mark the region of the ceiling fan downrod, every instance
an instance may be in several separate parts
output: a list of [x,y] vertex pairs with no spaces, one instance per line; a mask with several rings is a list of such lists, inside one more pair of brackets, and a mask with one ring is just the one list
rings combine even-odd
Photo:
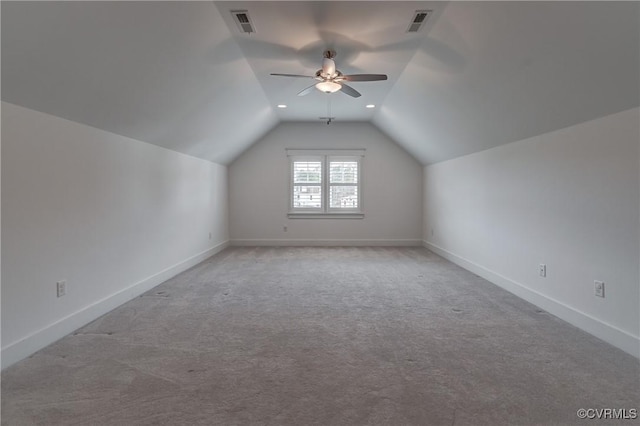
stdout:
[[336,54],[335,50],[332,50],[328,49],[323,52],[323,57],[329,59],[333,59],[336,55]]

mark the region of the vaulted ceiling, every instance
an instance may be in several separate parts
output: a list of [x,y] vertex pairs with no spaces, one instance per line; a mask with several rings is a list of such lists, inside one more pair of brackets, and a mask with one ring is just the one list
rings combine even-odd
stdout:
[[[315,121],[328,114],[341,121],[370,121],[426,165],[522,139],[640,105],[640,2],[330,2],[91,2],[2,2],[2,100],[226,165],[281,121]],[[349,83],[363,95],[356,99],[339,92],[330,95],[315,91],[302,98],[295,94],[313,83],[313,79],[274,77],[270,73],[313,74],[320,68],[324,49],[335,49],[337,68],[344,73],[387,73],[388,81]],[[233,20],[231,10],[247,10],[255,27],[255,34],[243,34]],[[420,32],[411,34],[406,31],[416,10],[433,10]]]

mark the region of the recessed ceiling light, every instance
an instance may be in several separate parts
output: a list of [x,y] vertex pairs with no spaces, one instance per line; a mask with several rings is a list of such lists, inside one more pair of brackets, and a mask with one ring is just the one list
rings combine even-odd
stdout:
[[373,104],[370,104],[366,105],[366,108],[375,108],[375,105]]
[[287,105],[283,104],[280,104],[276,106],[279,108],[287,108]]

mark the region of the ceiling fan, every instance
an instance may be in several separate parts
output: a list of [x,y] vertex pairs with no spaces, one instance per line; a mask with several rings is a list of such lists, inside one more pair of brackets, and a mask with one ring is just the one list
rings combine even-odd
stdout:
[[332,50],[326,50],[323,54],[322,68],[317,71],[314,76],[294,74],[271,73],[271,75],[276,76],[308,78],[312,78],[319,81],[301,91],[296,95],[301,96],[309,94],[314,88],[325,93],[333,93],[340,90],[348,95],[356,98],[362,96],[359,92],[350,86],[344,83],[345,81],[356,82],[376,81],[387,80],[387,75],[383,74],[360,74],[344,75],[336,68],[334,59],[336,52]]

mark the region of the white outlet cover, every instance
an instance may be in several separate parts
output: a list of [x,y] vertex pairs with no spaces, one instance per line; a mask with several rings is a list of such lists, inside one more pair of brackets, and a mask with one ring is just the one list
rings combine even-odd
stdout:
[[67,284],[65,280],[61,281],[59,281],[56,283],[56,287],[57,297],[61,297],[66,295],[66,284]]
[[605,297],[605,284],[603,281],[599,281],[595,280],[594,283],[595,296],[603,298]]
[[542,277],[546,277],[546,264],[539,264],[539,275]]

